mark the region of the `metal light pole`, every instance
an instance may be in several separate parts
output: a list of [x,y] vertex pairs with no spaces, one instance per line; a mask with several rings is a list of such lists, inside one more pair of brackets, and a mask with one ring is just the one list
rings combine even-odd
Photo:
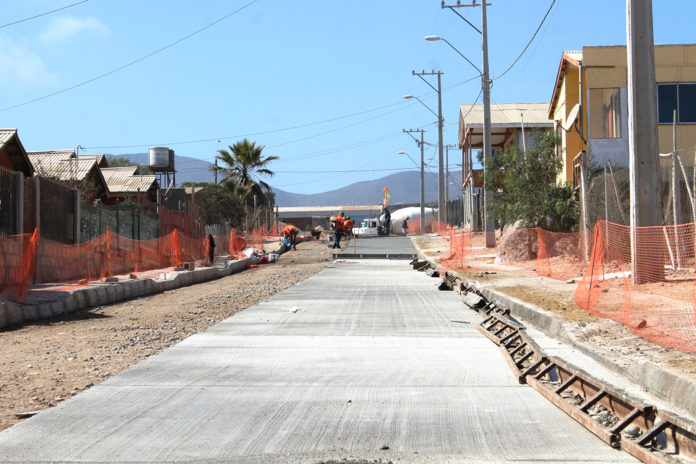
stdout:
[[[486,11],[487,1],[483,0],[479,5],[473,0],[471,4],[461,4],[458,0],[456,5],[446,5],[443,0],[441,6],[443,9],[448,8],[459,16],[475,30],[481,34],[482,38],[482,52],[483,70],[479,70],[482,80],[482,87],[484,114],[483,130],[484,178],[484,226],[486,247],[495,247],[495,226],[494,219],[489,210],[493,202],[493,194],[489,187],[485,174],[485,166],[489,164],[492,155],[491,140],[490,99],[490,84],[488,58],[488,51],[487,18]],[[481,31],[470,22],[456,11],[457,8],[466,7],[477,7],[481,7],[482,17],[482,26]],[[445,40],[446,43],[456,51],[473,66],[478,70],[478,68],[451,44]],[[444,40],[436,36],[428,36],[425,40]]]
[[[421,162],[420,163],[420,210],[419,233],[423,234],[424,230],[425,215],[424,206],[425,202],[424,191],[424,133],[423,129],[410,130],[403,129],[403,132],[409,134],[416,142],[420,149]],[[420,132],[420,141],[411,135],[414,133]],[[405,152],[397,152],[400,154],[405,154],[408,156]]]
[[[438,113],[433,112],[428,106],[428,109],[436,115],[438,123],[438,205],[439,219],[444,222],[446,221],[446,210],[445,205],[446,201],[445,194],[444,166],[443,155],[443,130],[442,103],[441,80],[442,71],[436,71],[427,72],[423,71],[419,72],[412,71],[412,75],[418,76],[420,78],[438,94]],[[435,87],[423,77],[427,75],[437,75],[437,88]],[[427,107],[422,101],[418,100],[422,104]]]

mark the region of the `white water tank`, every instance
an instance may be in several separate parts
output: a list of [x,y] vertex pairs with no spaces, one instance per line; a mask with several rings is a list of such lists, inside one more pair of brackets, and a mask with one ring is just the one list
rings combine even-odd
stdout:
[[164,169],[172,167],[171,162],[170,150],[166,147],[149,147],[149,168]]

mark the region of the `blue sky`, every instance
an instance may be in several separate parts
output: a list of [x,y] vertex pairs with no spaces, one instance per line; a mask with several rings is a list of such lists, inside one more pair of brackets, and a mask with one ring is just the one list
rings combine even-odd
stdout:
[[[406,94],[416,95],[436,111],[436,94],[410,71],[442,71],[445,143],[456,144],[459,105],[475,101],[481,87],[475,70],[443,42],[425,42],[425,35],[442,35],[478,66],[481,61],[480,35],[452,12],[440,8],[440,0],[356,0],[343,2],[259,0],[197,34],[117,72],[49,98],[13,108],[8,108],[66,89],[126,65],[168,45],[247,5],[252,0],[90,0],[45,16],[5,27],[1,25],[70,5],[80,0],[0,0],[0,127],[16,127],[27,151],[85,146],[90,151],[116,154],[146,152],[148,146],[167,145],[181,155],[212,161],[218,149],[246,137],[266,147],[264,152],[281,158],[270,166],[277,174],[268,183],[294,193],[316,193],[415,167],[399,150],[418,158],[418,147],[401,129],[425,128],[427,141],[437,142],[436,118],[416,101],[401,98]],[[584,46],[625,44],[625,0],[557,0],[539,34],[517,65],[492,86],[492,102],[546,102],[550,99],[561,53]],[[506,69],[523,49],[553,1],[549,0],[494,0],[488,9],[490,67],[493,78]],[[693,43],[694,0],[654,0],[655,43]],[[481,8],[461,8],[459,12],[479,27]],[[450,168],[456,170],[461,154],[451,153]]]

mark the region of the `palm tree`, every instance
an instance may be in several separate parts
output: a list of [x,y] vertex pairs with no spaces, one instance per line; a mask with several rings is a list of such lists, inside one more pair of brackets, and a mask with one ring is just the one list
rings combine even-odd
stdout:
[[271,177],[275,174],[267,168],[268,163],[279,158],[275,156],[262,156],[263,146],[259,146],[245,138],[244,140],[228,147],[229,150],[219,150],[216,158],[223,164],[216,169],[223,173],[225,177],[222,182],[232,181],[239,185],[238,191],[242,192],[243,197],[248,200],[253,194],[257,194],[261,202],[265,201],[264,190],[270,191],[271,187],[258,176],[267,176]]
[[[245,138],[245,139],[232,145],[228,146],[229,150],[219,150],[216,159],[220,161],[222,166],[214,168],[223,173],[224,177],[222,183],[236,196],[242,199],[247,207],[265,206],[267,202],[267,196],[265,192],[270,192],[271,188],[267,183],[260,179],[260,175],[271,177],[275,174],[267,168],[268,163],[279,158],[275,156],[263,156],[263,146],[259,146]],[[251,223],[256,221],[257,210]]]

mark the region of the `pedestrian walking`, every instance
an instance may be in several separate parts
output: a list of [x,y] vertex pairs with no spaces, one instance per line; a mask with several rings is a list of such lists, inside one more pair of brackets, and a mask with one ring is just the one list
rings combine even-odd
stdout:
[[403,219],[402,226],[402,231],[404,235],[407,235],[408,233],[408,217],[404,217]]
[[208,245],[207,243],[208,260],[209,264],[212,265],[214,261],[215,252],[214,252],[216,245],[212,234],[208,234]]

